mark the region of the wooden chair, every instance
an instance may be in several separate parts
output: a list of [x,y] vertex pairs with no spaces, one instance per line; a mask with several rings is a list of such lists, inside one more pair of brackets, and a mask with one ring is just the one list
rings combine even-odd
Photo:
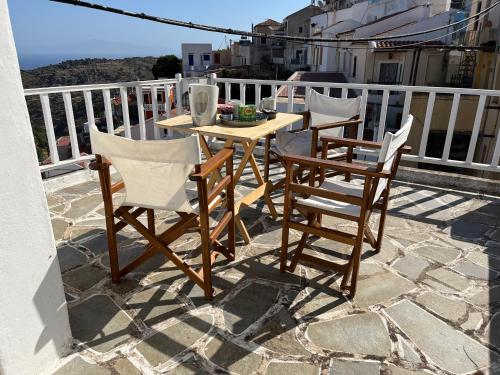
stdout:
[[[277,162],[282,162],[282,156],[288,154],[317,157],[322,150],[322,145],[319,140],[321,135],[342,138],[344,134],[344,127],[348,127],[349,138],[355,139],[357,135],[357,127],[363,121],[359,119],[361,104],[361,97],[349,99],[334,98],[311,90],[309,105],[309,111],[303,113],[303,128],[294,131],[282,132],[267,137],[265,147],[265,181],[269,181],[269,174],[270,164]],[[352,148],[348,146],[346,150],[329,145],[328,160],[344,160],[351,161],[353,155]],[[298,182],[304,181],[303,174],[305,168],[299,167],[294,170],[294,179]],[[269,189],[269,193],[284,186],[285,179],[281,179],[273,184]],[[272,136],[276,138],[275,146],[271,145]],[[346,175],[347,180],[351,177]]]
[[[392,179],[396,174],[402,154],[412,150],[405,145],[414,118],[410,115],[407,121],[396,134],[386,133],[382,143],[327,137],[322,137],[323,149],[329,144],[375,149],[379,149],[378,162],[375,168],[368,165],[334,161],[316,158],[292,155],[283,156],[286,169],[285,200],[280,268],[281,272],[285,272],[287,260],[289,229],[294,229],[303,232],[288,269],[293,272],[300,260],[318,264],[343,274],[341,289],[349,291],[350,298],[355,295],[357,278],[359,267],[363,241],[368,242],[378,253],[381,248]],[[303,249],[310,234],[354,246],[348,263],[344,265],[303,253]],[[327,215],[356,222],[358,227],[356,235],[321,226],[321,215]],[[317,179],[312,175],[308,185],[300,184],[293,181],[293,164],[319,170],[319,187],[314,186]],[[364,178],[364,183],[360,185],[336,179],[323,179],[323,170],[331,170],[358,175]],[[381,215],[376,239],[367,224],[373,210],[379,210]],[[289,219],[294,208],[307,218],[307,225]],[[297,198],[294,197],[294,192],[298,194]]]
[[[213,294],[211,275],[212,265],[218,255],[222,254],[230,260],[234,260],[235,250],[233,173],[233,148],[224,148],[202,165],[199,140],[196,136],[164,141],[135,141],[101,132],[94,126],[91,130],[92,148],[96,158],[91,167],[98,171],[104,204],[112,283],[119,283],[121,277],[127,274],[157,253],[162,253],[198,285],[203,288],[206,299],[211,299]],[[123,267],[119,267],[116,233],[128,225],[134,227],[149,243],[142,255]],[[201,236],[202,266],[200,270],[194,270],[168,246],[192,227],[197,227]],[[162,233],[155,233],[155,210],[176,211],[180,220]],[[220,222],[210,231],[209,214],[225,200],[227,210]],[[226,174],[210,192],[207,187],[207,178],[225,163]],[[194,204],[188,199],[187,190],[188,178],[197,183],[198,200]],[[228,232],[228,246],[224,247],[217,239],[226,227]],[[123,180],[112,184],[110,170],[112,164]],[[123,189],[125,194],[124,200],[114,207],[113,195]],[[147,213],[147,226],[143,225],[137,218],[143,213]]]

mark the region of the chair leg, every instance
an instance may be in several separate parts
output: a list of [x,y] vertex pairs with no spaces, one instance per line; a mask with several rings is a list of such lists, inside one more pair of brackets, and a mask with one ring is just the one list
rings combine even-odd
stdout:
[[[351,146],[349,146],[346,157],[346,162],[348,163],[352,163],[353,155],[353,147]],[[352,181],[351,180],[351,173],[346,173],[345,177],[345,181],[348,182]]]
[[111,217],[111,223],[108,223],[108,219],[106,216],[107,235],[108,249],[110,261],[111,278],[113,284],[120,284],[120,272],[119,265],[117,244],[116,233],[114,226],[114,219],[115,218]]
[[209,220],[207,186],[206,181],[198,181],[198,188],[200,208],[199,218],[200,220],[200,229],[201,243],[203,283],[204,295],[207,300],[211,300],[213,295],[211,273],[212,264],[211,255],[211,246],[209,228],[210,227]]
[[155,234],[155,223],[154,210],[152,209],[147,209],[147,216],[148,228],[152,234]]
[[383,238],[385,223],[388,205],[388,198],[389,197],[385,196],[383,206],[380,214],[379,229],[378,227],[377,239],[375,248],[375,252],[378,253],[380,252]]
[[265,145],[264,156],[265,160],[264,167],[264,181],[267,182],[269,181],[270,167],[270,156],[269,154],[270,150],[271,136],[267,135],[265,139]]
[[226,163],[226,174],[231,177],[231,181],[226,190],[227,194],[227,208],[231,213],[231,217],[230,221],[228,225],[228,244],[227,249],[228,247],[229,252],[233,254],[234,258],[236,258],[235,243],[235,224],[236,226],[235,217],[234,194],[233,172],[233,159],[229,158]]
[[287,257],[288,251],[289,233],[288,216],[283,217],[282,241],[280,255],[280,272],[285,274],[286,270]]
[[353,250],[352,259],[352,266],[348,268],[352,269],[350,284],[347,288],[349,291],[349,298],[353,298],[355,296],[357,284],[357,279],[359,271],[361,256],[362,249],[364,237],[366,223],[363,219],[363,221],[359,223],[358,231],[357,236],[356,243]]
[[[292,258],[291,263],[289,267],[290,272],[294,272],[307,241],[309,234],[307,233],[303,233],[298,245]],[[311,226],[316,219],[317,215],[318,214],[310,214],[308,217],[308,226]]]
[[[213,296],[211,268],[212,268],[210,247],[208,235],[204,239],[202,234],[202,243],[201,247],[202,253],[202,267],[203,271],[204,293],[206,299],[211,300]],[[208,229],[206,230],[207,234],[208,234]]]
[[116,234],[117,230],[115,225],[115,221],[113,213],[113,205],[111,187],[111,179],[109,171],[109,168],[99,170],[99,177],[103,199],[104,204],[107,240],[110,263],[111,277],[113,284],[120,284],[120,274]]
[[289,267],[289,271],[293,273],[295,270],[306,243],[309,236],[309,234],[307,233],[303,233],[298,245],[292,258],[291,263]]

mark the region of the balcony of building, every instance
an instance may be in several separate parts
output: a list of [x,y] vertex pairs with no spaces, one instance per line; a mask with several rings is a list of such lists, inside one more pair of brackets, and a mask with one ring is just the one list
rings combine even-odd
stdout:
[[[200,290],[160,254],[152,258],[117,285],[111,284],[102,198],[97,177],[85,167],[93,157],[79,140],[79,120],[73,107],[85,107],[84,121],[92,123],[98,115],[104,118],[101,130],[139,139],[169,137],[153,125],[157,120],[183,113],[183,77],[169,80],[25,90],[29,106],[40,102],[50,158],[39,167],[45,173],[74,166],[78,170],[44,181],[66,298],[74,348],[53,370],[56,374],[91,373],[221,373],[301,374],[340,373],[378,374],[435,373],[440,374],[495,373],[500,370],[500,230],[498,110],[500,91],[315,82],[221,79],[212,74],[207,81],[219,85],[221,100],[238,99],[246,103],[258,103],[262,97],[285,93],[277,103],[282,112],[300,112],[307,108],[311,90],[342,97],[362,96],[364,124],[357,130],[359,139],[381,140],[385,131],[397,129],[397,123],[411,112],[416,119],[412,154],[406,156],[393,189],[383,248],[378,255],[366,244],[363,253],[358,291],[353,301],[345,298],[339,288],[339,275],[304,264],[292,274],[280,274],[278,257],[281,240],[283,191],[273,194],[280,216],[276,221],[259,201],[240,212],[253,240],[248,246],[238,236],[235,262],[218,262],[214,268],[215,299],[208,303]],[[189,264],[200,264],[200,236],[194,232],[173,243],[173,249]],[[62,116],[70,138],[68,159],[60,158],[54,126],[58,116],[51,107],[61,97],[65,110]],[[332,259],[344,259],[350,249],[323,239],[311,238],[305,251]],[[146,242],[131,230],[119,237],[120,262],[127,263],[138,255]],[[255,183],[251,170],[245,170],[235,195],[244,195]],[[158,227],[167,228],[174,216],[159,212],[157,218]],[[328,227],[345,229],[352,225],[341,220],[330,220]],[[283,178],[283,168],[276,164],[271,171],[271,179]],[[398,103],[389,102],[389,94],[400,92]],[[374,159],[369,150],[359,150],[367,161]],[[134,103],[125,100],[131,93],[138,99]],[[467,139],[456,135],[467,127]],[[130,119],[135,106],[137,123]],[[291,234],[294,242],[299,240],[298,232]],[[210,147],[217,148],[221,146],[215,139]],[[371,219],[374,231],[377,217]],[[436,141],[436,131],[443,133]]]

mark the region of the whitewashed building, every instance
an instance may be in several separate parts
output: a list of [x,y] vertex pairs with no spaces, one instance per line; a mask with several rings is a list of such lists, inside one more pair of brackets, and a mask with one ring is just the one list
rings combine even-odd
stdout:
[[212,50],[212,44],[208,43],[183,43],[181,47],[182,53],[183,75],[186,77],[195,77],[204,76],[209,67],[213,65]]

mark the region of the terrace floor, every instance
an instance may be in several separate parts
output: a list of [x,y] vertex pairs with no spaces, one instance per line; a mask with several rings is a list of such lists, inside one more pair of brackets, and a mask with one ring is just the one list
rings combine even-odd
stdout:
[[[242,214],[254,241],[249,245],[238,242],[237,260],[232,263],[220,261],[214,271],[215,300],[207,304],[199,289],[159,254],[117,286],[110,283],[102,203],[97,181],[92,181],[58,191],[48,198],[70,314],[70,323],[75,340],[74,353],[62,361],[55,374],[210,374],[231,372],[241,374],[411,374],[500,373],[500,199],[473,194],[395,182],[382,252],[375,255],[366,243],[357,294],[353,301],[347,301],[339,291],[339,279],[335,274],[302,265],[294,274],[279,274],[277,257],[281,240],[281,219],[273,221],[262,204],[245,209]],[[120,240],[120,259],[125,263],[142,251],[143,240],[131,231],[123,231]],[[193,264],[200,263],[199,236],[193,232],[175,243],[175,249]],[[309,251],[342,258],[348,249],[329,240],[312,239],[308,246]],[[252,186],[252,175],[248,171],[237,189],[239,194]],[[348,222],[325,219],[331,227],[354,228]],[[159,213],[163,227],[175,217]],[[282,194],[274,196],[278,209],[282,208]],[[298,234],[292,233],[292,242],[297,242]],[[282,172],[276,168],[273,179]]]

